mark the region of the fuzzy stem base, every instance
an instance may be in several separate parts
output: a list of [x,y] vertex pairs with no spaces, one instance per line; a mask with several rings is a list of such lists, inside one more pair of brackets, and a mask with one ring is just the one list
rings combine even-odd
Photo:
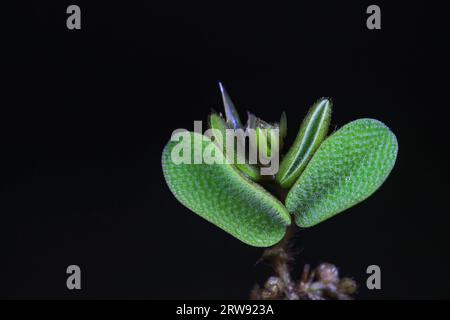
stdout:
[[271,265],[274,271],[274,275],[268,278],[262,288],[256,284],[250,295],[251,300],[277,300],[281,299],[288,300],[350,300],[357,289],[356,283],[350,278],[340,278],[338,270],[333,264],[327,263],[323,263],[311,271],[308,264],[304,265],[301,277],[296,282],[291,275],[291,266],[294,261],[292,250],[292,241],[298,229],[293,222],[288,229],[284,238],[276,245],[265,250],[260,260],[268,261]]

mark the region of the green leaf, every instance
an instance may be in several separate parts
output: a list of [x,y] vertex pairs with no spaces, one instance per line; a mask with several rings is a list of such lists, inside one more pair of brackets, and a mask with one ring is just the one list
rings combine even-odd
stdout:
[[[287,123],[286,114],[283,112],[279,123],[275,123],[271,124],[257,117],[253,113],[248,112],[248,118],[246,127],[247,133],[249,129],[255,130],[257,143],[257,148],[261,155],[265,158],[270,158],[272,155],[272,150],[277,150],[274,152],[279,152],[282,148],[287,131]],[[278,133],[277,135],[276,130]]]
[[379,121],[371,119],[359,119],[346,125],[332,135],[323,142],[307,166],[303,173],[293,186],[286,199],[286,206],[289,212],[295,214],[297,224],[301,227],[311,227],[351,207],[367,198],[381,186],[391,171],[395,163],[398,147],[396,138],[389,128]]
[[271,156],[271,149],[268,140],[268,133],[269,129],[258,127],[256,129],[257,146],[260,153],[262,155],[266,158],[270,158]]
[[328,99],[322,98],[311,107],[307,115],[301,124],[300,129],[295,141],[282,161],[278,172],[276,176],[276,179],[281,186],[285,188],[290,188],[301,174],[314,153],[325,138],[327,134],[331,116],[332,103]]
[[[240,170],[246,175],[253,180],[256,181],[260,180],[261,178],[260,172],[258,167],[249,163],[245,156],[245,154],[241,156],[243,161],[239,161],[238,162],[238,158],[237,147],[235,147],[234,152],[234,159],[230,159],[230,163],[232,163]],[[226,136],[226,129],[229,129],[224,119],[219,115],[213,112],[209,117],[209,126],[211,129],[215,129],[219,131],[222,137],[221,141],[215,141],[216,144],[222,145],[221,149],[226,156],[227,145]],[[242,142],[238,139],[234,139],[237,140],[234,145]],[[243,162],[245,163],[239,163]]]
[[[254,183],[239,172],[234,166],[227,164],[175,164],[172,154],[176,145],[181,142],[170,141],[163,150],[162,159],[163,173],[170,190],[181,203],[194,212],[232,235],[247,244],[259,247],[265,247],[273,245],[281,240],[285,234],[286,228],[290,223],[290,216],[283,204],[260,186]],[[191,158],[199,159],[194,150],[196,146],[200,146],[202,151],[208,150],[217,155],[218,162],[224,163],[224,156],[219,147],[208,138],[196,133],[189,132],[191,150],[189,151]]]

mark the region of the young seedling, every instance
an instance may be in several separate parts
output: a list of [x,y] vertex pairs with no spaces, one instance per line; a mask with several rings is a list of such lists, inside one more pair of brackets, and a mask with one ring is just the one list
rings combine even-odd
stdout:
[[[247,244],[258,247],[270,247],[280,243],[266,251],[269,256],[275,252],[280,266],[281,253],[285,252],[287,240],[292,232],[291,214],[299,228],[306,228],[316,225],[346,210],[369,197],[384,183],[394,166],[398,149],[397,139],[390,129],[378,120],[370,119],[359,119],[351,122],[327,137],[331,116],[332,103],[329,99],[323,98],[314,103],[301,124],[295,141],[282,159],[279,171],[269,176],[259,173],[266,165],[261,159],[251,164],[248,150],[240,153],[229,145],[230,139],[226,132],[230,130],[243,130],[247,133],[254,129],[257,149],[267,158],[278,157],[287,133],[287,120],[284,112],[279,123],[269,123],[248,112],[248,122],[244,127],[236,109],[224,87],[220,84],[226,118],[217,113],[209,115],[209,125],[219,137],[190,132],[185,135],[189,140],[189,147],[182,151],[195,160],[199,155],[195,150],[199,148],[214,157],[215,163],[182,162],[174,161],[178,141],[171,140],[164,149],[162,155],[162,164],[164,176],[171,191],[182,204],[200,216]],[[288,278],[282,268],[276,272],[283,281],[283,294],[276,297],[294,298],[302,294],[297,287],[286,282]],[[303,288],[314,279],[314,275],[303,279]],[[347,293],[333,290],[335,295],[341,297]],[[227,156],[229,150],[234,150],[232,158]],[[346,279],[347,287],[352,287]],[[245,143],[245,139],[236,143]]]

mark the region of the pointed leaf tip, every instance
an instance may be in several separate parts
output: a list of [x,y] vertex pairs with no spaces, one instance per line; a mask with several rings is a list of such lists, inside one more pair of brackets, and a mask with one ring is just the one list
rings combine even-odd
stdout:
[[241,128],[242,126],[239,116],[239,115],[234,105],[225,88],[221,82],[219,82],[219,86],[221,93],[224,106],[225,114],[227,122],[228,123],[235,129]]

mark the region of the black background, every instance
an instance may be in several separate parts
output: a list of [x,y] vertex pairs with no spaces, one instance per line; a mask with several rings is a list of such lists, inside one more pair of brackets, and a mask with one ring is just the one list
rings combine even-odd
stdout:
[[[243,244],[189,211],[174,199],[163,179],[159,157],[174,128],[192,129],[194,120],[205,120],[210,109],[222,109],[217,81],[222,80],[242,115],[247,109],[270,121],[275,121],[283,110],[287,111],[290,142],[309,105],[321,96],[332,97],[334,104],[333,129],[362,116],[383,120],[396,134],[399,141],[399,155],[392,175],[376,194],[347,212],[299,234],[296,271],[304,263],[332,262],[340,268],[341,274],[354,277],[361,286],[358,299],[450,298],[450,265],[448,219],[449,172],[447,155],[447,78],[443,77],[444,46],[448,40],[444,20],[437,17],[444,10],[431,2],[378,2],[382,11],[382,30],[371,31],[366,28],[366,1],[293,1],[289,3],[250,1],[168,2],[157,4],[150,1],[88,2],[24,3],[17,13],[3,12],[14,19],[7,31],[6,88],[8,119],[15,144],[5,148],[5,155],[13,155],[13,177],[3,185],[3,194],[14,201],[1,211],[6,236],[0,296],[10,298],[247,298],[253,283],[264,280],[271,272],[266,264],[254,265],[263,251]],[[82,7],[82,30],[73,32],[66,28],[66,7],[73,3]],[[382,269],[382,290],[369,291],[365,288],[366,268],[375,263]],[[66,290],[66,266],[76,264],[82,268],[82,291]]]

